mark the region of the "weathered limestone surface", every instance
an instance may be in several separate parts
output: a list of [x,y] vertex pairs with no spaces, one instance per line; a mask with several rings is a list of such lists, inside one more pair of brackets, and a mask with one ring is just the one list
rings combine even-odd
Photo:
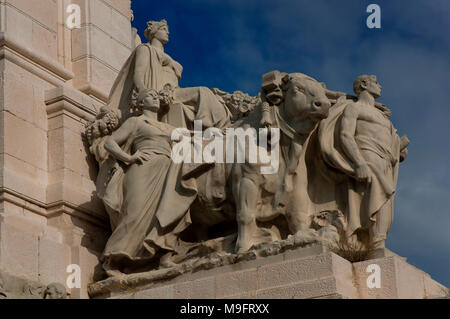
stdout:
[[[84,0],[80,1],[58,0],[6,0],[0,2],[0,270],[14,277],[47,285],[54,283],[65,284],[68,274],[65,269],[71,264],[78,264],[81,268],[81,289],[72,289],[70,298],[87,298],[87,284],[94,279],[99,256],[104,246],[109,226],[103,207],[95,195],[95,177],[97,166],[89,152],[82,137],[86,123],[94,118],[100,106],[105,104],[112,82],[129,54],[135,41],[130,24],[130,0]],[[69,30],[65,24],[67,15],[66,8],[69,3],[80,4],[82,24],[80,29]],[[57,285],[50,290],[59,291]]]
[[[443,297],[448,293],[448,289],[431,278],[428,274],[406,262],[406,258],[402,258],[396,255],[393,255],[353,264],[353,270],[361,298],[415,299]],[[366,284],[368,274],[366,271],[368,265],[377,263],[381,268],[381,288],[377,289],[369,289]]]
[[71,2],[79,5],[82,11],[88,14],[81,14],[81,29],[73,29],[71,38],[72,44],[72,55],[73,71],[75,75],[73,82],[74,87],[87,94],[103,101],[107,99],[109,92],[114,81],[124,62],[128,57],[134,45],[134,41],[131,37],[132,32],[131,28],[130,19],[131,10],[129,1],[109,0],[111,1],[95,0],[77,0]]
[[[373,75],[357,78],[356,97],[326,89],[322,84],[305,74],[272,72],[263,76],[262,95],[251,97],[239,91],[229,93],[203,87],[177,87],[183,67],[163,51],[170,37],[166,20],[149,22],[145,33],[149,43],[137,47],[141,40],[131,28],[130,0],[0,0],[0,278],[0,296],[20,297],[24,294],[41,298],[65,298],[66,266],[73,264],[80,266],[81,289],[74,288],[69,291],[71,298],[88,298],[88,288],[92,298],[430,298],[442,296],[443,287],[400,257],[382,250],[392,216],[392,207],[384,204],[383,219],[379,219],[370,240],[382,248],[377,259],[352,264],[316,243],[343,238],[347,225],[343,214],[335,207],[319,207],[309,216],[295,209],[309,205],[294,201],[305,197],[288,195],[290,203],[283,202],[285,193],[306,189],[301,178],[292,179],[296,169],[302,172],[299,155],[317,125],[338,107],[358,103],[374,114],[382,110],[387,117],[380,122],[390,126],[388,109],[376,102],[382,90]],[[189,171],[182,178],[198,178],[196,193],[179,199],[179,211],[172,209],[175,188],[161,190],[167,183],[159,183],[161,194],[171,194],[160,211],[139,209],[132,211],[152,221],[148,212],[163,216],[162,222],[181,222],[175,229],[167,227],[167,237],[187,229],[189,222],[179,217],[190,211],[195,224],[190,237],[199,238],[199,242],[176,246],[182,250],[162,256],[163,249],[152,252],[160,238],[145,233],[150,227],[132,234],[138,251],[145,237],[151,252],[165,269],[128,275],[120,272],[128,264],[114,255],[130,232],[119,217],[114,221],[114,213],[124,207],[106,210],[104,197],[100,200],[99,190],[110,182],[109,176],[119,170],[106,170],[114,157],[130,165],[146,162],[155,155],[144,154],[149,145],[133,154],[120,148],[117,141],[108,137],[128,119],[135,120],[139,107],[142,114],[140,127],[144,132],[149,122],[169,137],[173,127],[191,127],[194,119],[204,119],[206,126],[223,129],[239,119],[252,127],[282,124],[288,149],[271,193],[277,199],[257,211],[252,191],[261,191],[263,185],[250,185],[245,178],[237,178],[239,191],[233,213],[229,211],[224,168],[219,165],[200,177],[202,169]],[[141,165],[139,177],[124,186],[151,194],[156,187],[144,187],[157,168]],[[382,288],[375,290],[367,288],[367,264],[378,263],[382,270]],[[79,5],[81,12],[81,26],[71,30],[65,25],[69,3]],[[205,229],[238,220],[239,227],[231,232],[224,225],[221,236],[205,240]],[[365,160],[355,159],[360,168],[345,175],[357,178],[361,185],[369,178]],[[123,67],[123,73],[148,70],[133,78],[136,83],[114,82]],[[267,225],[283,207],[291,207],[283,215],[290,215],[290,226],[276,219],[272,227]],[[404,138],[392,158],[401,160],[406,157],[408,140]],[[177,183],[185,167],[174,165],[167,181]],[[189,207],[196,196],[215,205]],[[275,243],[265,255],[258,255],[258,244]],[[299,122],[289,123],[277,113],[279,107]],[[134,197],[127,203],[147,205],[147,197]],[[167,140],[161,140],[157,152],[168,152]],[[111,229],[119,234],[107,245]],[[130,99],[124,102],[120,97],[127,88]],[[156,134],[150,130],[144,136],[150,141]],[[158,159],[161,169],[171,160],[168,155],[165,162]],[[386,131],[378,136],[386,139],[392,134]],[[350,226],[359,228],[358,220],[350,221]],[[330,189],[318,187],[324,195]],[[133,63],[124,64],[131,54]],[[139,257],[132,248],[131,258]],[[301,243],[309,247],[295,249]],[[122,129],[132,138],[131,130]],[[354,139],[353,133],[341,132]],[[111,278],[94,283],[107,275]],[[91,141],[85,134],[90,129]],[[143,78],[151,70],[152,77]],[[275,189],[283,189],[280,197]],[[157,194],[152,202],[160,202]],[[131,215],[131,222],[140,221]],[[304,98],[295,98],[300,92]],[[236,205],[242,205],[237,214]]]
[[66,287],[61,283],[50,280],[51,284],[45,285],[39,281],[35,281],[15,276],[5,272],[0,271],[0,299],[67,299],[68,295]]
[[[132,299],[171,299],[186,298],[190,299],[215,298],[257,299],[261,298],[277,299],[281,298],[290,299],[331,298],[345,299],[364,298],[392,299],[401,298],[412,298],[416,299],[444,297],[448,290],[430,278],[429,275],[407,263],[405,259],[392,253],[387,257],[373,259],[363,262],[351,263],[337,255],[328,251],[322,245],[313,245],[277,255],[183,275],[174,279],[145,284],[145,274],[136,274],[92,284],[90,290],[93,298]],[[368,288],[366,282],[370,273],[365,270],[369,264],[378,264],[381,270],[381,288]]]

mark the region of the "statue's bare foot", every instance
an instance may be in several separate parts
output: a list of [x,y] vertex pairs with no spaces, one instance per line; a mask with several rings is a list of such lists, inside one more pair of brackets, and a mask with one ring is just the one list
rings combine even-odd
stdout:
[[172,261],[173,254],[174,253],[170,252],[162,256],[160,260],[160,269],[176,267],[177,265],[176,263]]
[[121,277],[125,275],[124,273],[120,271],[117,267],[115,267],[110,258],[111,257],[106,257],[102,265],[102,267],[106,273],[108,277]]
[[126,275],[117,269],[112,267],[109,263],[110,262],[105,262],[103,265],[103,269],[104,269],[108,277],[121,277]]
[[106,270],[106,273],[108,277],[122,277],[126,275],[118,270]]
[[247,241],[238,241],[236,244],[236,248],[235,250],[237,254],[241,254],[246,252],[249,251],[252,246],[252,244]]

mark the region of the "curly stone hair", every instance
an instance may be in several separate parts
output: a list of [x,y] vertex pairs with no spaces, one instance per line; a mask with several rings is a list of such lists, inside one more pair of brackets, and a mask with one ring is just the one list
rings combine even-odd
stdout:
[[148,21],[147,23],[147,27],[144,33],[145,38],[150,41],[154,38],[153,37],[160,28],[164,26],[168,26],[167,21],[164,19],[160,20],[162,21]]
[[367,82],[371,80],[377,81],[376,80],[376,76],[374,75],[361,75],[354,81],[353,85],[353,89],[356,95],[360,95],[358,94],[362,91],[361,89],[361,85],[363,82]]

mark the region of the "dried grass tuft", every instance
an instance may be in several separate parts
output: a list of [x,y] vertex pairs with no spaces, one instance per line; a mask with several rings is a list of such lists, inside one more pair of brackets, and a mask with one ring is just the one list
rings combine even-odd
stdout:
[[339,241],[337,241],[330,246],[330,250],[336,254],[349,261],[353,263],[358,262],[364,261],[368,259],[375,249],[375,245],[372,243],[364,243],[357,241],[349,241],[346,236],[342,236]]

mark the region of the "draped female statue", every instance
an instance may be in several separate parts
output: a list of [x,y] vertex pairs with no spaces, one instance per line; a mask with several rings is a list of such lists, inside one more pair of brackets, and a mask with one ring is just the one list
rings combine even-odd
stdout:
[[201,120],[204,128],[211,127],[223,128],[229,125],[231,114],[227,107],[223,105],[209,88],[201,87],[180,88],[178,85],[183,69],[181,65],[164,52],[164,46],[169,42],[169,30],[166,20],[148,22],[145,35],[149,42],[138,46],[132,53],[119,74],[111,90],[108,104],[113,108],[119,108],[125,119],[129,113],[131,99],[144,89],[152,88],[159,92],[163,89],[168,87],[172,88],[173,101],[168,110],[160,110],[160,119],[176,127],[185,127],[192,129],[194,120]]
[[[149,264],[160,259],[154,257],[160,252],[172,252],[180,234],[191,223],[189,209],[197,193],[197,185],[195,179],[181,179],[183,164],[177,164],[171,161],[171,133],[174,128],[186,128],[192,130],[194,120],[201,120],[203,128],[211,127],[224,128],[230,124],[231,113],[209,88],[203,87],[180,88],[178,84],[183,69],[181,65],[164,52],[164,45],[168,43],[169,33],[167,21],[148,21],[145,35],[149,42],[138,46],[132,53],[120,71],[112,88],[107,107],[98,122],[102,129],[110,131],[111,137],[97,140],[95,153],[99,153],[100,171],[97,180],[97,194],[103,201],[109,215],[113,232],[104,250],[104,267],[111,276],[119,269]],[[160,101],[169,101],[160,108]],[[164,100],[162,91],[169,95]],[[164,255],[160,264],[165,263]]]
[[154,89],[144,89],[138,96],[138,106],[142,108],[142,115],[129,117],[105,142],[104,146],[107,152],[116,160],[125,165],[116,165],[115,178],[111,178],[103,198],[114,198],[118,203],[110,214],[113,232],[106,245],[104,252],[104,262],[103,266],[109,275],[116,275],[118,271],[126,267],[147,266],[159,251],[166,252],[173,250],[177,240],[177,235],[190,225],[189,215],[173,215],[174,211],[183,213],[188,211],[189,207],[196,195],[196,190],[189,186],[189,182],[180,182],[179,176],[180,170],[180,164],[175,164],[171,159],[171,134],[174,127],[168,124],[157,120],[157,114],[160,105],[159,94]]

